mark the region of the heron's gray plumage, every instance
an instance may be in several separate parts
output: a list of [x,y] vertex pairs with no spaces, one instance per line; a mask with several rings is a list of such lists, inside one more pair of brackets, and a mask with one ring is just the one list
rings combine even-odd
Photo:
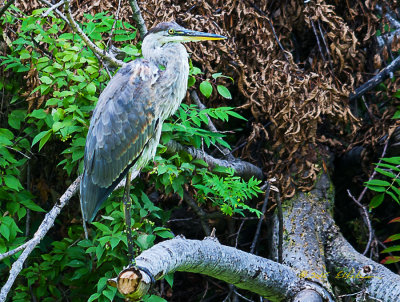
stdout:
[[[156,28],[149,31],[142,44],[142,51],[144,59],[138,59],[123,66],[110,81],[100,96],[92,117],[85,147],[84,170],[80,188],[81,196],[81,205],[85,221],[92,221],[103,202],[125,176],[131,168],[136,176],[141,168],[154,157],[161,133],[162,122],[177,110],[187,90],[187,81],[189,70],[188,55],[183,45],[179,43],[171,43],[173,38],[167,33],[170,28],[182,34],[185,29],[174,23],[160,23]],[[178,38],[177,42],[182,42],[182,38]]]

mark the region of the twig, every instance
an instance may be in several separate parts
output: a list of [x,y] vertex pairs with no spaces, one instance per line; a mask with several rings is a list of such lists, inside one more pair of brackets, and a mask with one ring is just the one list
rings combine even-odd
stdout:
[[110,65],[116,67],[120,67],[124,65],[125,63],[113,57],[107,53],[104,53],[97,45],[92,42],[89,38],[82,30],[73,18],[72,15],[70,7],[70,0],[64,0],[64,3],[65,13],[71,27],[75,33],[77,33],[93,53],[96,53],[103,60]]
[[254,251],[259,237],[262,223],[264,218],[265,218],[265,214],[269,197],[270,189],[270,183],[268,180],[266,190],[265,197],[262,208],[262,215],[259,220],[258,222],[256,231],[250,249],[250,253],[254,254]]
[[400,67],[400,57],[399,55],[396,59],[391,62],[388,66],[383,69],[376,75],[365,83],[359,87],[355,89],[354,93],[349,94],[349,100],[353,100],[360,97],[370,90],[372,89],[384,81],[391,74]]
[[192,209],[197,215],[200,219],[201,224],[206,236],[209,236],[211,232],[211,231],[210,227],[206,221],[206,218],[207,214],[202,208],[201,209],[186,190],[185,189],[183,199]]
[[248,0],[246,0],[253,8],[261,14],[265,16],[271,28],[274,35],[276,41],[278,45],[282,51],[286,60],[287,61],[289,62],[286,52],[283,46],[280,42],[279,38],[277,35],[273,25],[269,18],[267,14],[263,11],[254,3]]
[[373,236],[373,232],[370,219],[369,218],[368,212],[365,206],[360,203],[351,193],[349,189],[347,189],[348,196],[353,200],[362,211],[363,217],[368,229],[368,241],[364,251],[363,254],[365,256],[369,249],[371,245]]
[[[358,205],[362,212],[362,216],[364,217],[364,222],[366,223],[368,230],[369,233],[367,245],[363,253],[363,255],[367,255],[366,254],[369,249],[371,245],[373,236],[373,232],[372,228],[367,209],[366,208],[361,202],[368,188],[365,186],[363,190],[357,199],[351,194],[350,190],[347,190],[349,197]],[[386,154],[386,153],[388,146],[389,141],[389,137],[388,137],[385,144],[380,158],[377,164],[381,164],[382,159]],[[376,175],[376,170],[374,170],[374,171],[369,178],[368,181],[371,181]]]
[[324,44],[329,60],[330,67],[333,72],[333,68],[332,61],[330,53],[329,48],[325,39],[324,31],[323,30],[319,20],[318,21],[318,25],[322,40]]
[[[69,25],[71,26],[69,21],[65,15],[60,11],[58,9],[54,9],[54,12]],[[46,0],[38,0],[41,2],[46,5],[50,7],[52,7],[52,3]]]
[[23,267],[23,264],[29,255],[33,250],[40,242],[54,224],[54,222],[64,206],[65,206],[74,194],[78,191],[81,178],[82,177],[78,177],[68,188],[65,192],[60,198],[58,203],[55,204],[51,211],[47,213],[44,219],[36,232],[31,240],[24,244],[26,246],[24,250],[17,260],[13,264],[7,281],[2,288],[0,292],[0,302],[4,302],[15,280],[19,274]]
[[31,159],[29,156],[20,151],[9,146],[5,146],[5,147],[18,153],[24,156],[25,158],[30,159]]
[[0,10],[0,17],[4,14],[7,9],[16,1],[14,0],[9,0],[11,1],[7,1],[6,5],[5,3],[4,5]]
[[13,255],[24,249],[28,246],[29,242],[30,241],[28,241],[14,249],[2,254],[0,254],[0,261]]
[[235,242],[235,248],[237,248],[238,243],[238,239],[242,228],[246,220],[242,220],[242,221],[237,232],[237,234]]
[[[204,110],[207,108],[206,107],[201,101],[196,91],[194,89],[190,94],[192,99],[196,104],[199,108],[200,110]],[[232,160],[235,158],[234,157],[229,149],[224,147],[219,144],[218,143],[216,147],[221,151],[221,153],[225,156],[230,160]],[[207,127],[208,127],[210,131],[217,133],[219,132],[213,123],[210,117],[206,114],[208,120],[208,124]],[[219,145],[219,149],[218,147]]]
[[110,33],[110,37],[108,41],[105,49],[108,49],[109,45],[111,46],[112,44],[112,39],[114,36],[114,34],[115,26],[119,17],[119,15],[121,4],[121,0],[119,0],[118,3],[118,7],[115,15],[115,19],[112,26]]
[[[388,146],[389,141],[389,137],[388,137],[385,144],[380,158],[378,162],[379,165],[381,162],[383,157],[385,157]],[[365,186],[362,192],[357,200],[360,204],[368,188]],[[376,175],[376,170],[374,170],[374,171],[368,180],[369,181],[371,181]]]
[[147,32],[147,28],[145,24],[144,20],[141,14],[140,9],[138,5],[136,0],[129,0],[130,5],[132,9],[133,15],[133,19],[136,23],[138,27],[140,34],[142,41]]
[[317,33],[315,25],[312,19],[310,17],[310,20],[314,34],[316,38],[318,47],[322,57],[323,61],[326,62],[325,56],[324,56],[321,45],[320,46],[320,41],[318,33]]
[[369,107],[365,99],[365,98],[364,94],[361,98],[362,98],[363,103],[367,110],[369,116],[371,120],[371,121],[375,121],[377,119],[373,116],[372,112]]
[[42,13],[42,17],[44,17],[48,16],[49,13],[57,8],[63,4],[65,2],[62,0],[60,1],[49,8],[46,12]]
[[278,198],[276,200],[278,212],[279,230],[278,229],[279,234],[278,239],[278,263],[282,263],[283,259],[283,215],[282,206],[280,198],[280,194],[278,190],[276,197]]

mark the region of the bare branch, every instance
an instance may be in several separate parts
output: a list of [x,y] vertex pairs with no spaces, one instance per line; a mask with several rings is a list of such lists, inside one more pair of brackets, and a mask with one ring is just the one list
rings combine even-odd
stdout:
[[4,5],[0,10],[0,17],[4,14],[7,9],[16,1],[14,0],[9,0],[11,1],[6,1],[8,2],[4,4]]
[[147,28],[145,24],[144,20],[141,14],[140,9],[138,5],[136,0],[129,0],[130,5],[132,9],[133,15],[132,17],[136,24],[139,30],[142,41],[147,32]]
[[89,38],[82,30],[73,18],[72,15],[70,7],[70,0],[64,0],[65,13],[70,25],[74,32],[78,34],[89,48],[90,49],[96,54],[105,62],[109,64],[110,66],[117,67],[123,66],[125,63],[108,54],[101,49],[89,39]]
[[222,245],[214,238],[208,237],[201,241],[197,240],[188,240],[182,237],[179,237],[162,242],[143,252],[135,259],[136,267],[127,269],[121,272],[117,278],[113,280],[113,284],[123,293],[133,299],[139,300],[149,290],[152,275],[156,279],[160,279],[170,272],[175,271],[181,271],[205,274],[234,285],[239,288],[246,289],[275,301],[282,300],[289,301],[300,291],[306,288],[310,288],[316,291],[327,301],[333,301],[329,294],[321,287],[315,283],[299,278],[295,272],[287,266],[272,261],[231,247]]
[[61,0],[59,2],[50,7],[47,11],[42,14],[42,17],[44,17],[48,16],[49,13],[57,8],[63,4],[64,2],[65,1]]
[[190,196],[189,191],[188,193],[185,189],[183,199],[192,209],[197,215],[200,219],[201,224],[206,236],[209,236],[211,232],[210,227],[206,221],[207,217],[207,213],[200,207],[199,207],[194,199]]
[[372,89],[384,81],[391,74],[399,68],[400,68],[400,57],[399,55],[396,59],[391,62],[388,66],[383,69],[376,75],[365,83],[359,87],[355,89],[354,93],[349,94],[349,99],[352,100],[356,99],[360,97],[370,90]]
[[262,211],[262,215],[259,220],[257,226],[254,238],[253,239],[250,249],[250,253],[254,254],[255,248],[258,241],[258,238],[260,234],[261,228],[262,223],[265,217],[265,214],[267,207],[269,197],[270,189],[270,183],[271,182],[267,181],[266,191],[265,193],[265,197],[262,208],[261,213]]
[[368,212],[365,206],[358,201],[351,193],[349,189],[347,191],[349,197],[355,202],[357,206],[361,209],[365,224],[367,225],[368,231],[368,241],[364,251],[363,253],[364,257],[370,248],[372,242],[373,234],[374,233],[372,229],[371,223]]
[[54,205],[51,211],[47,213],[44,219],[36,232],[31,240],[24,244],[24,250],[17,260],[13,264],[7,281],[0,291],[0,302],[4,302],[15,280],[21,271],[23,267],[25,261],[29,255],[33,250],[40,242],[54,224],[55,219],[74,194],[78,191],[81,178],[82,177],[78,177],[68,188],[65,192],[60,198],[58,203]]
[[172,140],[166,144],[169,151],[175,153],[180,151],[184,151],[190,154],[193,158],[197,159],[201,159],[205,161],[209,166],[214,167],[218,165],[221,166],[234,169],[237,175],[241,176],[245,179],[249,179],[253,176],[259,179],[263,179],[263,174],[262,170],[258,167],[248,162],[237,159],[233,161],[229,161],[215,158],[200,150],[188,146],[184,146]]
[[[55,13],[69,25],[71,26],[69,21],[65,15],[60,11],[56,8],[53,9]],[[48,6],[51,7],[53,6],[52,3],[46,0],[39,0],[39,1]]]

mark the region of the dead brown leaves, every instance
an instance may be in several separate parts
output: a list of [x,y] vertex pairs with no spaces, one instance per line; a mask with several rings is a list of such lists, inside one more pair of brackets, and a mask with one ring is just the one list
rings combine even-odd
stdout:
[[[149,29],[159,22],[174,20],[188,28],[226,35],[230,38],[224,42],[188,44],[192,58],[196,66],[202,66],[208,73],[221,72],[234,78],[239,95],[234,96],[234,101],[225,105],[236,106],[253,119],[245,147],[240,157],[253,160],[256,146],[268,177],[277,177],[283,195],[289,197],[295,194],[296,189],[309,190],[323,166],[321,157],[327,148],[343,150],[352,142],[360,128],[360,122],[351,112],[348,101],[348,94],[366,80],[364,66],[368,65],[367,55],[363,50],[373,39],[379,21],[373,12],[377,1],[334,1],[335,5],[330,5],[331,1],[317,0],[305,4],[301,1],[254,1],[240,0],[207,0],[203,1],[151,0],[137,2]],[[107,10],[114,14],[118,4],[118,0],[98,1],[73,1],[74,16],[80,21],[84,13],[95,13]],[[120,16],[125,21],[131,21],[131,10],[127,1],[123,1]],[[285,55],[279,46],[268,21],[272,22],[280,42],[286,50]],[[221,106],[221,100],[211,99],[208,105]],[[381,59],[372,57],[370,64],[382,65]],[[399,87],[397,81],[389,85],[389,90],[394,91]],[[392,44],[392,50],[400,47],[398,38]],[[377,137],[376,131],[370,130],[372,136]],[[381,133],[388,127],[381,127]],[[31,74],[32,82],[35,75]],[[373,128],[378,129],[380,124]]]

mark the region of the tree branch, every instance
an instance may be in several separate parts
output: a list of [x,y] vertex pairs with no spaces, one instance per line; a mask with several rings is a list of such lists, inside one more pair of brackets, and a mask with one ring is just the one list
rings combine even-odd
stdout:
[[173,239],[162,242],[143,252],[135,259],[136,267],[122,271],[116,279],[112,279],[110,283],[117,287],[122,293],[134,301],[139,299],[146,294],[150,286],[152,275],[157,280],[162,278],[170,272],[181,271],[205,274],[234,285],[239,288],[248,290],[274,301],[288,301],[304,289],[311,288],[328,301],[333,301],[325,290],[318,285],[298,277],[293,270],[286,266],[258,256],[227,246],[221,245],[214,237],[207,237],[203,240],[188,240],[182,237]]
[[111,66],[114,67],[120,67],[124,65],[125,64],[124,62],[119,60],[107,53],[101,49],[89,39],[89,38],[82,30],[73,18],[71,13],[70,4],[70,0],[64,0],[64,3],[65,13],[70,25],[74,32],[78,34],[89,48],[90,49],[96,54],[105,62]]
[[349,100],[353,100],[360,97],[370,90],[372,89],[384,81],[391,74],[399,68],[400,68],[400,57],[399,55],[396,59],[391,62],[388,66],[383,69],[376,75],[365,83],[359,87],[355,89],[354,93],[349,94]]
[[0,17],[4,14],[7,9],[16,1],[14,0],[10,0],[6,2],[0,10]]
[[129,0],[130,5],[132,9],[133,15],[133,19],[137,25],[139,30],[141,40],[143,40],[143,39],[147,32],[147,28],[145,24],[145,22],[141,14],[140,9],[138,5],[136,0]]
[[166,145],[169,151],[173,153],[176,153],[180,151],[184,151],[188,153],[195,159],[201,159],[205,161],[209,166],[214,167],[218,165],[221,166],[234,169],[237,175],[241,176],[245,179],[249,179],[253,176],[259,179],[263,179],[263,174],[262,170],[258,167],[248,162],[242,161],[237,159],[233,161],[229,161],[215,158],[200,150],[188,146],[184,146],[175,141],[171,140]]
[[336,226],[332,225],[327,231],[328,239],[327,246],[327,259],[328,269],[332,272],[332,277],[343,284],[353,292],[357,290],[364,290],[368,293],[368,297],[374,300],[389,301],[400,301],[400,276],[395,274],[385,267],[364,256],[356,251],[339,232]]
[[[74,194],[78,191],[81,178],[82,177],[78,177],[68,188],[65,192],[60,198],[58,203],[55,204],[51,211],[47,213],[44,219],[36,232],[31,240],[24,244],[24,250],[19,257],[13,264],[7,281],[0,291],[0,302],[4,302],[15,280],[19,274],[23,267],[23,264],[29,255],[33,250],[40,242],[54,224],[55,219]],[[3,254],[0,258],[2,258]]]

